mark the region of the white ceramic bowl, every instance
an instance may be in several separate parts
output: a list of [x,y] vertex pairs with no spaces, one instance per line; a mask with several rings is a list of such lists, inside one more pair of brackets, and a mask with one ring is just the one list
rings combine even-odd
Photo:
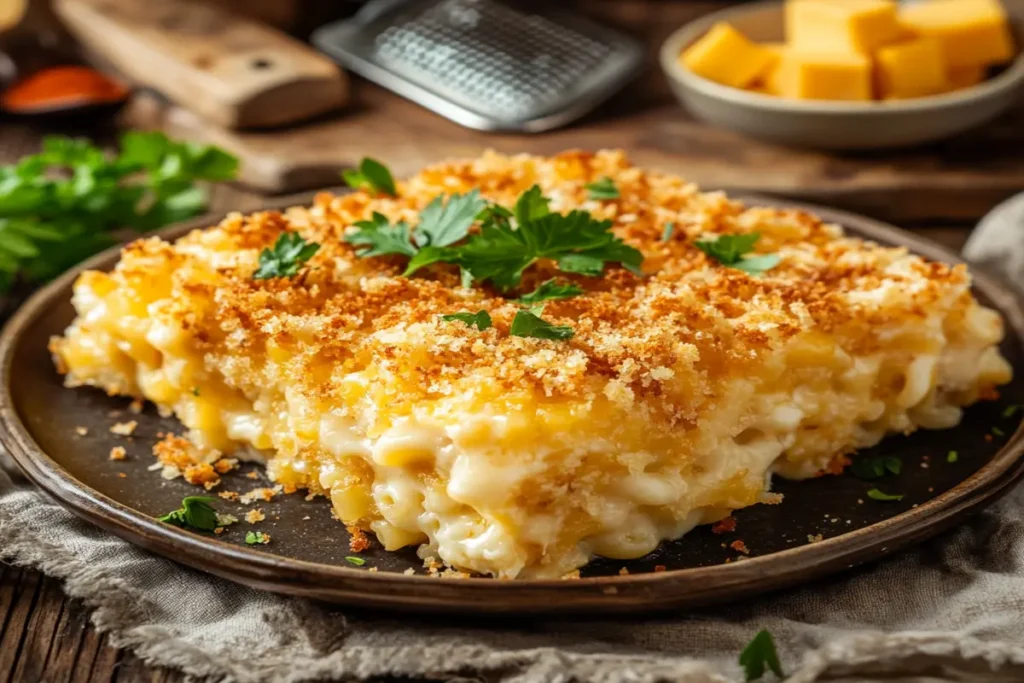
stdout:
[[[725,20],[755,42],[777,42],[783,39],[784,14],[782,2],[763,2],[731,8],[710,14],[685,25],[670,35],[660,50],[661,65],[675,94],[695,117],[709,123],[782,144],[822,149],[845,150],[910,146],[946,138],[991,120],[1015,103],[1024,82],[1024,52],[1019,52],[1014,61],[998,75],[980,84],[951,93],[914,99],[864,102],[793,100],[728,87],[700,77],[682,66],[678,59],[681,52],[701,37],[717,22]],[[1018,47],[1024,44],[1019,17],[1014,23]]]

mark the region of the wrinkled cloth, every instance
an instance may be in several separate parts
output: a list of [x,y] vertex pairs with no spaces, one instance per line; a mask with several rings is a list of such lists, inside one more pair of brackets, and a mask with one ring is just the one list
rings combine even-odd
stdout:
[[[359,681],[389,675],[425,680],[500,681],[504,683],[728,683],[744,680],[736,656],[756,632],[767,627],[773,634],[790,683],[884,680],[890,683],[1006,683],[1024,681],[1024,486],[954,530],[892,558],[793,590],[730,605],[646,618],[517,619],[381,615],[253,590],[176,564],[142,550],[84,522],[20,479],[0,471],[0,560],[36,568],[63,581],[67,592],[91,608],[95,626],[151,664],[178,668],[193,675],[243,683],[327,680]],[[982,226],[1006,254],[989,262],[1009,275],[1024,258],[1024,216],[1007,210],[1000,229],[989,222]],[[982,250],[976,235],[971,249]]]

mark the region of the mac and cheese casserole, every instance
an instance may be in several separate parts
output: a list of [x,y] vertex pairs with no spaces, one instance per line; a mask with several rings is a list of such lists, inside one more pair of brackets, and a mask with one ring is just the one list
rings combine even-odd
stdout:
[[[596,557],[637,558],[698,525],[717,521],[736,509],[771,500],[771,477],[806,478],[834,469],[838,458],[892,434],[958,425],[964,406],[991,397],[1012,373],[996,347],[1004,333],[1000,316],[974,301],[966,267],[929,262],[904,250],[844,236],[842,229],[799,210],[748,207],[673,176],[636,169],[621,152],[568,152],[549,158],[495,154],[428,167],[387,196],[366,191],[317,197],[312,207],[229,216],[219,224],[169,243],[154,237],[128,244],[113,272],[83,272],[73,290],[77,319],[50,346],[68,387],[91,385],[115,394],[147,399],[181,420],[201,458],[225,454],[262,460],[274,482],[328,496],[340,521],[372,532],[387,550],[411,545],[459,570],[503,577],[559,577]],[[374,214],[414,226],[434,198],[477,190],[484,200],[509,207],[536,184],[556,213],[578,210],[611,222],[610,232],[644,256],[638,273],[610,263],[598,277],[569,272],[542,258],[522,272],[522,284],[512,292],[462,278],[458,267],[442,261],[405,277],[406,261],[393,255],[366,256],[345,237]],[[518,336],[509,331],[523,304],[515,298],[555,277],[581,293],[544,302],[543,320],[572,330],[569,338]],[[262,253],[288,232],[321,246],[292,277],[253,278]],[[714,259],[697,242],[759,233],[752,255],[776,254],[775,266],[753,274]],[[490,324],[475,326],[440,316],[486,310]],[[616,189],[600,198],[588,186],[598,181]]]

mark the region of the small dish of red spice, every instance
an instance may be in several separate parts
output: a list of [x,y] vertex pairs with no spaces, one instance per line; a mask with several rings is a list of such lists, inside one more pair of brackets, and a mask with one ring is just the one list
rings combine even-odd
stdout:
[[77,65],[65,65],[44,68],[17,80],[0,95],[0,107],[5,113],[19,115],[38,115],[77,112],[92,108],[117,108],[127,100],[130,90],[118,81],[90,67]]

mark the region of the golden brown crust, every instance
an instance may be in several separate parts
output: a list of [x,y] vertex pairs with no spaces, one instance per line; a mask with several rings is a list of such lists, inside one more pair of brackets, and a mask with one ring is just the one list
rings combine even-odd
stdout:
[[[765,357],[795,335],[814,330],[840,339],[849,353],[869,354],[879,342],[864,327],[925,318],[929,304],[960,290],[958,306],[970,304],[966,269],[907,257],[906,251],[843,237],[840,229],[801,211],[745,207],[719,193],[703,194],[679,178],[634,168],[621,153],[571,151],[549,158],[487,154],[478,160],[441,163],[398,185],[398,198],[375,198],[362,191],[342,196],[318,195],[312,207],[230,216],[214,229],[193,232],[173,245],[151,238],[128,245],[114,277],[144,283],[157,265],[176,270],[158,314],[173,319],[189,339],[190,346],[249,393],[258,391],[260,358],[273,349],[288,357],[289,379],[324,405],[340,404],[337,378],[351,372],[387,370],[401,380],[387,386],[389,406],[399,412],[423,401],[486,386],[493,396],[527,393],[589,400],[600,394],[628,402],[650,399],[647,405],[671,424],[695,420],[724,378],[756,374]],[[456,267],[436,264],[411,278],[400,277],[402,258],[359,258],[343,237],[355,222],[376,212],[415,223],[419,211],[438,194],[479,189],[486,198],[507,206],[535,182],[553,199],[552,209],[563,213],[577,207],[614,221],[614,232],[644,253],[643,278],[611,266],[600,279],[560,274],[551,263],[528,270],[520,293],[553,276],[583,287],[585,296],[548,303],[543,317],[576,330],[569,342],[510,337],[509,327],[518,307],[491,288],[460,289]],[[782,263],[759,278],[722,266],[693,245],[702,235],[760,231],[757,252],[781,254]],[[297,231],[322,247],[299,276],[289,279],[253,280],[259,251],[273,244],[282,231]],[[495,324],[487,332],[439,319],[440,313],[489,310]],[[608,175],[622,194],[618,200],[590,201],[583,185]],[[661,241],[666,223],[675,224],[671,238]]]

